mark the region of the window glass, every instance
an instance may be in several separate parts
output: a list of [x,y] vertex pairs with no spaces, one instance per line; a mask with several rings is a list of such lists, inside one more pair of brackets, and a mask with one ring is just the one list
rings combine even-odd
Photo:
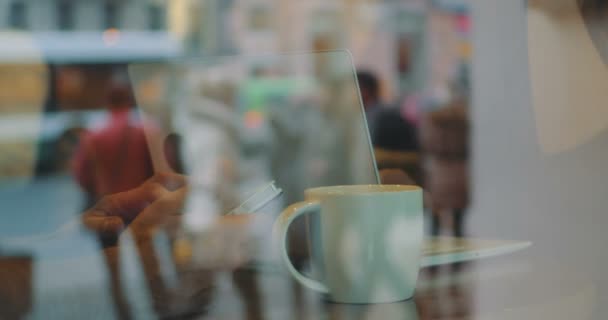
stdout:
[[15,1],[11,3],[9,11],[9,26],[16,29],[27,29],[27,19],[26,15],[27,11],[26,4],[21,1]]
[[57,5],[57,23],[58,29],[63,30],[70,30],[74,29],[74,3],[71,1],[60,1]]

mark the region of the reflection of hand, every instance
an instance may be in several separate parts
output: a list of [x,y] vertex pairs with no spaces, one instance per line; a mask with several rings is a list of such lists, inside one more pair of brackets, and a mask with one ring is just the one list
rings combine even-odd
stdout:
[[[185,176],[174,174],[157,174],[135,189],[120,193],[107,196],[102,199],[93,207],[85,212],[83,216],[83,223],[88,229],[101,235],[118,236],[128,223],[129,229],[138,240],[138,245],[144,247],[148,244],[155,230],[168,225],[179,218],[188,193],[188,189]],[[195,237],[194,243],[189,244],[185,258],[199,267],[218,269],[228,268],[233,269],[248,261],[253,253],[252,238],[253,219],[246,215],[222,217],[206,231]],[[142,253],[150,253],[153,249],[147,249]]]
[[130,223],[135,232],[149,232],[165,223],[181,210],[186,194],[186,180],[184,176],[173,174],[157,174],[140,186],[132,190],[104,197],[83,215],[83,223],[89,230],[105,235],[117,235],[123,230],[126,224]]
[[[83,223],[89,230],[104,235],[118,235],[129,223],[129,229],[137,236],[150,236],[157,229],[168,224],[179,217],[188,194],[186,177],[178,174],[157,174],[135,189],[105,197],[83,214]],[[219,219],[215,225],[195,239],[189,254],[195,264],[216,268],[234,268],[249,260],[252,254],[254,241],[252,236],[253,220],[250,216],[230,216]],[[414,184],[408,175],[399,170],[383,170],[381,174],[383,183],[396,184]]]

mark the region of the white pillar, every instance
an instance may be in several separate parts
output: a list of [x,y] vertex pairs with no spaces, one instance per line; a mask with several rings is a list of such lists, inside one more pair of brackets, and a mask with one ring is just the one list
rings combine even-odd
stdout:
[[535,118],[530,99],[531,93],[529,77],[527,42],[527,12],[524,1],[484,0],[473,0],[474,31],[473,40],[474,44],[473,73],[474,96],[471,117],[473,125],[473,204],[470,214],[472,232],[482,236],[532,240],[536,244],[527,254],[554,257],[563,265],[569,265],[588,272],[594,279],[604,279],[608,263],[608,234],[606,230],[608,223],[608,133],[604,132],[591,141],[568,152],[555,155],[544,154],[539,146],[535,129]]

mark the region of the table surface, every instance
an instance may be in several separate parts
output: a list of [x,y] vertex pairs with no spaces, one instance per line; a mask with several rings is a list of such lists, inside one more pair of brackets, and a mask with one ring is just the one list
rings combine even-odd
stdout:
[[[338,304],[327,302],[323,296],[300,286],[279,268],[244,268],[231,271],[214,271],[207,269],[176,267],[160,254],[158,277],[146,278],[145,265],[139,257],[135,247],[127,238],[120,246],[122,287],[129,315],[134,319],[169,318],[218,319],[586,319],[595,318],[597,294],[595,287],[588,278],[571,270],[563,269],[534,257],[534,247],[521,252],[474,262],[421,269],[414,299],[398,303],[365,305]],[[117,313],[110,293],[108,272],[105,268],[101,252],[86,234],[77,235],[80,248],[59,255],[67,243],[76,243],[73,239],[59,239],[40,244],[33,259],[31,276],[32,288],[30,306],[25,313],[29,319],[113,319]],[[11,287],[11,280],[3,279],[0,271],[0,281]],[[5,264],[12,259],[5,256],[0,262]],[[168,250],[161,247],[155,246],[159,251]]]
[[[170,251],[161,237],[155,247],[160,253],[156,272],[158,276],[146,276],[146,259],[142,259],[132,240],[127,236],[122,240],[119,251],[121,276],[121,290],[131,319],[176,318],[211,319],[605,319],[608,309],[604,301],[608,301],[604,288],[603,271],[592,269],[594,263],[581,264],[580,260],[565,265],[564,259],[552,258],[547,249],[553,246],[536,243],[525,251],[464,264],[421,269],[414,300],[399,303],[366,305],[333,304],[325,301],[323,296],[300,286],[280,269],[218,271],[185,267],[177,268],[170,261]],[[96,237],[77,228],[62,236],[50,238],[21,248],[10,248],[4,243],[0,250],[0,319],[13,319],[19,313],[28,319],[117,319],[116,305],[112,299],[108,271]],[[41,230],[26,230],[32,227],[53,229],[60,225],[61,221],[49,220],[43,223],[32,224],[30,219],[59,219],[60,214],[28,216],[24,213],[17,219],[5,219],[0,227],[0,234],[37,233]],[[46,204],[32,203],[33,208],[43,205],[61,212],[76,212],[78,204],[61,203],[61,197],[52,196]],[[3,208],[9,208],[12,201],[22,206],[29,192],[23,191],[23,195],[3,193]],[[29,259],[14,258],[24,253]],[[33,214],[38,214],[39,210],[32,210]]]

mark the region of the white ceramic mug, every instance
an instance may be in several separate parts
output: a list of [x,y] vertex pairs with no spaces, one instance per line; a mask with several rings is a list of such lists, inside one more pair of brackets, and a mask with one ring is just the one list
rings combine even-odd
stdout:
[[[280,216],[274,225],[274,235],[279,247],[279,255],[290,273],[304,286],[326,294],[330,301],[345,303],[386,303],[410,299],[413,295],[419,270],[423,236],[423,193],[421,188],[414,186],[384,185],[361,185],[359,186],[339,186],[308,189],[305,193],[307,200],[290,206]],[[321,248],[312,248],[320,253],[320,261],[314,261],[321,266],[322,279],[315,280],[304,275],[295,269],[289,258],[286,248],[286,240],[289,226],[297,217],[314,212],[320,212],[320,226]]]

